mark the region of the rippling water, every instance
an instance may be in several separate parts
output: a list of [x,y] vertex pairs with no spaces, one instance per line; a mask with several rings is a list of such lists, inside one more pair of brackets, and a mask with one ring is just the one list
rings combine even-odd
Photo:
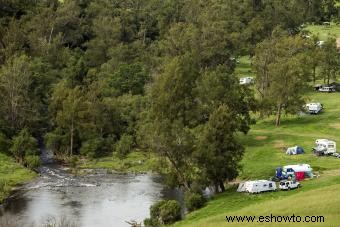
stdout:
[[81,227],[96,227],[129,226],[125,221],[134,220],[138,222],[142,222],[144,218],[149,217],[149,208],[153,203],[162,198],[171,198],[180,199],[181,195],[179,191],[165,189],[159,176],[147,174],[107,174],[106,171],[102,171],[84,176],[76,177],[67,173],[59,166],[52,163],[49,163],[40,168],[41,177],[20,189],[4,206],[0,212],[0,216],[3,218],[14,215],[17,220],[18,226],[38,226],[46,220],[49,216],[58,217],[65,217]]

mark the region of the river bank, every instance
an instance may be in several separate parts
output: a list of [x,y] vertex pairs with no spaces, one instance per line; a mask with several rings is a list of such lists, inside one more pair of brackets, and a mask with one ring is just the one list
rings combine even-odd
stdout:
[[129,154],[124,158],[120,158],[116,156],[111,156],[103,157],[96,159],[90,159],[82,158],[77,161],[77,169],[106,169],[112,171],[120,172],[125,173],[144,173],[156,170],[157,158],[154,154],[150,153],[142,152],[138,151],[134,151]]
[[11,195],[12,190],[19,186],[28,182],[29,182],[34,179],[37,175],[36,173],[26,168],[15,162],[13,158],[1,153],[0,154],[0,203],[1,205],[4,200],[4,199]]

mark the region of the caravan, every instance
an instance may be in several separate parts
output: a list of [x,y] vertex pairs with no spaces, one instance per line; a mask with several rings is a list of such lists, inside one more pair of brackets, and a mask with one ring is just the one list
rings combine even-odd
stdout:
[[254,83],[254,78],[252,77],[243,77],[242,79],[241,77],[239,81],[240,85],[249,85]]
[[337,142],[326,139],[317,139],[315,142],[316,146],[317,147],[313,148],[314,153],[320,155],[327,155],[336,153],[336,143]]
[[242,183],[240,183],[238,188],[237,191],[238,192],[242,192],[255,193],[259,193],[269,191],[274,191],[277,189],[276,184],[274,181],[262,180],[258,180],[254,181],[249,181]]
[[308,113],[312,114],[316,114],[320,113],[323,109],[323,105],[320,103],[308,103],[307,105],[306,103],[306,108]]

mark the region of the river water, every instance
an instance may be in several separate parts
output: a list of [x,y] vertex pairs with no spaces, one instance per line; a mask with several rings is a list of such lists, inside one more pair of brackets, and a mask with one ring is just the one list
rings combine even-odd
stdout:
[[24,186],[13,195],[3,206],[0,210],[0,219],[14,219],[17,226],[41,226],[49,217],[62,218],[70,221],[81,227],[110,227],[131,226],[125,222],[133,220],[139,223],[149,216],[149,207],[158,200],[165,198],[181,200],[181,193],[177,190],[170,190],[165,188],[160,177],[156,175],[146,174],[121,174],[117,173],[109,174],[104,170],[97,170],[83,176],[76,176],[69,174],[60,166],[43,157],[44,164],[40,169],[40,177],[32,182]]

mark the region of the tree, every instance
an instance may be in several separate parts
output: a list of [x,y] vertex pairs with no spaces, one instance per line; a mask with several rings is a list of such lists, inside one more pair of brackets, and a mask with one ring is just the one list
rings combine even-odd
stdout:
[[323,76],[324,83],[330,84],[330,79],[336,80],[337,74],[340,70],[340,54],[336,47],[336,43],[335,39],[331,38],[330,38],[322,45],[321,50],[321,58],[320,65]]
[[0,96],[3,101],[2,105],[0,108],[1,113],[7,123],[8,123],[9,131],[15,132],[26,126],[29,126],[29,122],[35,120],[36,115],[36,111],[32,102],[30,89],[32,81],[32,73],[30,70],[30,64],[29,66],[30,59],[25,55],[21,55],[12,57],[0,70]]
[[164,73],[156,79],[150,90],[151,106],[150,112],[152,121],[150,125],[152,133],[151,148],[159,154],[165,160],[163,164],[168,167],[167,175],[172,179],[176,179],[176,185],[183,185],[188,191],[190,188],[190,179],[192,168],[190,160],[192,151],[193,139],[190,128],[195,122],[195,99],[193,90],[196,80],[199,75],[198,69],[198,65],[190,55],[184,55],[186,56],[176,57],[167,64],[164,69]]
[[63,80],[58,84],[54,90],[52,97],[52,101],[50,105],[50,111],[54,112],[54,122],[58,128],[59,128],[67,134],[69,138],[68,154],[72,155],[74,151],[74,140],[76,135],[80,132],[82,120],[85,119],[85,116],[87,108],[87,103],[84,98],[84,94],[81,87],[77,86],[74,88],[68,88]]
[[222,105],[213,112],[210,117],[208,122],[204,125],[203,132],[199,134],[199,141],[197,150],[195,153],[195,157],[197,160],[197,164],[201,172],[201,180],[206,182],[206,186],[213,185],[215,186],[215,191],[218,192],[219,187],[223,192],[225,189],[224,182],[234,179],[237,177],[240,166],[239,162],[241,161],[244,152],[244,148],[236,138],[236,132],[242,129],[239,124],[237,116],[233,116],[233,112],[228,110],[227,106]]
[[[310,69],[308,58],[306,51],[310,48],[304,39],[297,36],[293,37],[285,36],[279,36],[270,41],[266,40],[256,48],[254,63],[257,67],[255,68],[257,75],[257,84],[262,96],[261,102],[268,107],[268,113],[271,114],[275,113],[276,117],[275,124],[280,125],[281,116],[284,110],[287,113],[297,113],[301,108],[304,102],[303,97],[308,80]],[[268,56],[261,53],[268,53],[269,47],[272,52],[269,64],[263,64]]]

